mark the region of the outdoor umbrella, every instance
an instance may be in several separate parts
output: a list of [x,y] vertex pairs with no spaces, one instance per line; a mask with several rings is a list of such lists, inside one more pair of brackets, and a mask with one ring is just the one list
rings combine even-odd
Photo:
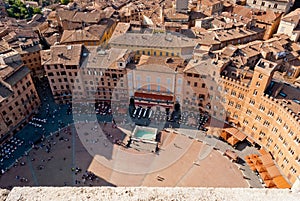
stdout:
[[232,136],[231,137],[227,139],[227,142],[233,146],[239,141],[240,140],[238,140]]
[[275,187],[276,186],[272,180],[265,180],[264,182],[267,188],[268,186],[268,188]]
[[259,172],[259,173],[261,177],[264,181],[267,180],[271,179],[270,175],[266,172]]

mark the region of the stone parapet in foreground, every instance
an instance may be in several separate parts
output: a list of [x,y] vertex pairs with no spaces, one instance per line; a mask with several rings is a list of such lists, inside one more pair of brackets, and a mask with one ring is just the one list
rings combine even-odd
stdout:
[[82,201],[85,200],[124,201],[149,201],[186,200],[190,201],[199,200],[228,201],[241,201],[239,200],[248,201],[252,200],[259,201],[265,200],[284,201],[286,200],[291,201],[300,201],[300,193],[293,193],[288,189],[265,189],[243,188],[182,188],[178,187],[174,188],[137,187],[61,187],[15,187],[9,192],[6,190],[0,190],[0,201],[4,200],[9,201],[37,201],[41,200],[52,201],[73,201],[78,200]]

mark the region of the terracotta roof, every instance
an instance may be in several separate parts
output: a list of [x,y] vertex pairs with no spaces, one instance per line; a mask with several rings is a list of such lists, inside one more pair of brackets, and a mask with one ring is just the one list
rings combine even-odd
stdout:
[[220,0],[202,0],[201,3],[203,5],[212,6],[218,3],[222,3],[221,2]]
[[126,33],[124,34],[119,36],[109,41],[110,44],[116,44],[146,47],[144,46],[153,47],[164,47],[164,48],[168,47],[172,48],[173,47],[177,47],[181,48],[186,47],[193,47],[196,45],[196,41],[193,39],[188,38],[180,34],[175,33],[169,34],[159,34],[161,33],[153,34],[152,34],[130,33]]
[[88,27],[85,27],[84,30],[88,31],[90,33],[94,36],[95,36],[99,39],[102,38],[103,35],[107,29],[107,26],[105,25],[92,25]]
[[30,71],[26,66],[22,66],[22,67],[18,69],[6,79],[5,78],[5,82],[12,86],[14,85],[22,79],[29,73],[30,73]]
[[112,35],[110,39],[111,40],[118,37],[118,36],[122,35],[127,32],[130,28],[130,23],[127,23],[119,22],[116,26]]
[[99,47],[91,46],[90,46],[84,54],[86,55],[83,58],[82,67],[93,68],[101,68],[120,69],[117,65],[117,61],[122,60],[124,60],[121,58],[127,58],[130,53],[130,51],[126,49],[110,48],[112,49],[104,50]]
[[47,50],[41,51],[41,59],[42,65],[58,64],[71,65],[80,65],[81,59],[82,49],[83,45],[79,44],[75,44],[77,45],[57,45],[51,46],[50,50]]
[[[103,12],[96,11],[94,12],[76,12],[72,18],[68,20],[71,20],[70,21],[78,22],[95,23],[93,24],[99,23],[100,20],[105,17],[105,13]],[[65,19],[67,20],[69,19]]]
[[66,43],[80,42],[89,41],[99,41],[99,38],[95,36],[86,30],[64,30],[63,34],[60,41],[61,44]]
[[236,5],[233,8],[232,13],[237,15],[240,16],[246,17],[248,18],[252,18],[252,17],[258,20],[258,21],[262,21],[267,22],[272,24],[274,21],[276,19],[281,16],[281,13],[276,13],[273,11],[268,9],[265,11],[260,11],[256,9],[252,9],[244,6]]
[[61,10],[57,10],[55,14],[59,17],[60,20],[68,20],[72,19],[76,12],[76,11]]
[[135,66],[139,69],[147,69],[150,71],[166,72],[170,72],[181,71],[179,70],[184,68],[182,68],[178,67],[183,65],[184,59],[183,59],[179,57],[168,57],[160,56],[160,57],[143,55],[140,58],[139,63]]
[[282,18],[283,21],[294,23],[299,23],[300,17],[300,8],[297,9],[289,13],[283,17]]

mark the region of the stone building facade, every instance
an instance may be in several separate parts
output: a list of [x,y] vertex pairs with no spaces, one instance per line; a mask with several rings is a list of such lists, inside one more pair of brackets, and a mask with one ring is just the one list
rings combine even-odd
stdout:
[[30,74],[30,70],[22,63],[20,55],[17,52],[10,49],[5,49],[5,48],[1,50],[0,65],[1,66],[0,73],[0,116],[0,142],[2,142],[19,129],[26,124],[32,115],[37,111],[40,104],[40,100],[38,96]]
[[287,13],[293,5],[294,0],[248,0],[246,3],[246,5],[250,6],[252,8],[264,10],[270,9],[276,12],[282,12]]

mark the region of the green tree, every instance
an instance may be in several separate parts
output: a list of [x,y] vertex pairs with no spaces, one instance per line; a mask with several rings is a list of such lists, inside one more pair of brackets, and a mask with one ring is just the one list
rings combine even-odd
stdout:
[[67,5],[69,2],[69,0],[61,0],[61,2],[63,5]]
[[37,7],[35,8],[33,8],[33,13],[36,14],[41,14],[41,9]]

